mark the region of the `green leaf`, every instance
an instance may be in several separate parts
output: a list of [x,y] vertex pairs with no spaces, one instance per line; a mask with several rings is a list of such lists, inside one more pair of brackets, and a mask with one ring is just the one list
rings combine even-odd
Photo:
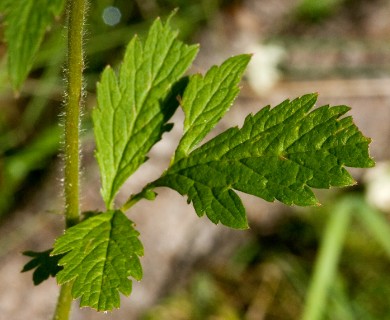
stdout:
[[172,100],[183,90],[184,81],[178,81],[191,64],[197,53],[199,46],[188,46],[177,39],[177,33],[170,28],[169,21],[164,25],[158,18],[152,26],[144,44],[135,36],[129,44],[118,75],[108,66],[105,70],[97,88],[98,104],[93,113],[94,128],[97,147],[96,156],[100,167],[102,184],[102,196],[108,208],[112,208],[113,199],[121,186],[132,173],[143,163],[147,160],[146,155],[154,144],[161,139],[162,134],[173,126],[166,123],[179,105]]
[[26,272],[35,269],[33,273],[33,279],[34,285],[38,285],[45,280],[49,278],[49,276],[55,277],[57,273],[63,269],[62,267],[58,265],[59,260],[61,259],[63,255],[54,256],[50,256],[52,249],[41,252],[27,251],[22,254],[32,258],[23,268],[21,272]]
[[245,211],[239,198],[233,189],[260,197],[268,201],[278,200],[289,205],[315,205],[319,203],[310,188],[328,188],[332,186],[347,186],[356,183],[344,167],[371,167],[375,162],[369,157],[368,150],[370,139],[363,136],[353,122],[351,117],[342,117],[350,108],[346,106],[323,106],[311,112],[317,98],[317,94],[309,94],[291,101],[285,101],[273,109],[267,106],[254,115],[249,115],[241,129],[236,127],[225,131],[170,167],[162,177],[151,185],[156,186],[167,186],[188,197],[188,202],[192,201],[198,216],[205,214],[215,223],[221,223],[234,228],[247,228]]
[[142,279],[142,269],[139,258],[143,253],[143,247],[138,238],[139,234],[133,227],[133,223],[120,210],[116,211],[109,211],[90,218],[66,230],[65,234],[56,240],[52,255],[65,254],[58,264],[65,268],[57,274],[57,280],[60,285],[73,280],[72,295],[75,299],[81,297],[80,306],[88,306],[99,311],[111,310],[120,306],[119,292],[129,296],[132,289],[132,282],[128,277],[138,280]]
[[26,78],[33,64],[34,58],[40,46],[47,28],[50,26],[54,16],[58,15],[62,12],[65,0],[27,0],[9,1],[6,0],[0,7],[5,14],[5,38],[8,45],[8,71],[14,88],[19,89]]
[[198,74],[191,77],[188,85],[184,93],[181,105],[185,113],[184,130],[184,134],[176,151],[175,158],[176,161],[188,155],[196,146],[218,122],[223,116],[232,104],[239,92],[238,85],[249,61],[251,56],[247,54],[243,54],[231,58],[227,60],[219,67],[213,66],[204,77]]

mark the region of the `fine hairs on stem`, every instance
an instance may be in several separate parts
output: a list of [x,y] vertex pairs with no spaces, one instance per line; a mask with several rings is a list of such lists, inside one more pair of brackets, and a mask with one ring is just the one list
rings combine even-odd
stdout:
[[[83,77],[82,75],[84,67],[83,56],[83,37],[84,33],[83,29],[86,7],[86,0],[68,0],[67,7],[67,29],[68,33],[67,40],[67,54],[66,81],[67,87],[65,97],[65,110],[63,119],[64,129],[64,181],[65,213],[66,229],[78,223],[80,214],[79,193],[80,171],[80,149],[79,145],[80,125],[80,117],[83,101]],[[72,283],[67,283],[61,286],[59,297],[53,319],[58,320],[65,320],[69,319],[72,301],[71,293]]]

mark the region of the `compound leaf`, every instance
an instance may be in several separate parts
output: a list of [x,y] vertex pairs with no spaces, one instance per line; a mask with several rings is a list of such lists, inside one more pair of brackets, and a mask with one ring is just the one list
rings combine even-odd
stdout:
[[55,277],[57,273],[63,269],[62,267],[57,264],[62,257],[62,255],[52,256],[50,254],[52,249],[41,252],[27,251],[22,254],[32,258],[23,268],[21,272],[26,272],[35,269],[33,273],[33,279],[34,285],[38,285],[49,278],[49,276]]
[[60,285],[73,280],[72,293],[73,298],[81,298],[80,306],[88,306],[99,311],[104,311],[119,307],[120,303],[119,292],[129,296],[132,289],[132,282],[128,277],[138,280],[142,279],[142,269],[139,258],[143,253],[143,246],[138,238],[139,234],[134,228],[132,223],[121,211],[109,211],[90,218],[66,230],[65,234],[56,240],[52,255],[66,254],[58,263],[65,268],[57,274],[57,280]]
[[176,151],[175,157],[175,161],[189,154],[196,146],[218,122],[230,107],[239,92],[238,85],[249,61],[251,56],[247,54],[231,57],[220,66],[214,66],[208,71],[204,77],[198,74],[191,77],[182,98],[181,105],[185,113],[184,130],[184,134]]
[[0,9],[5,15],[5,23],[6,27],[5,34],[5,39],[8,44],[8,71],[14,88],[19,89],[26,78],[33,64],[34,58],[40,46],[47,28],[49,27],[54,17],[60,14],[63,9],[65,0],[18,0],[18,2],[5,0]]
[[121,186],[130,175],[143,163],[147,160],[146,155],[152,147],[171,126],[166,123],[178,106],[178,102],[172,102],[173,98],[184,88],[179,80],[191,64],[197,53],[199,46],[189,46],[176,39],[178,34],[169,27],[169,20],[164,26],[158,18],[152,26],[144,44],[135,36],[128,46],[118,76],[109,66],[105,70],[97,88],[98,104],[93,113],[94,129],[97,147],[96,156],[100,167],[102,184],[102,196],[108,208],[112,208],[113,199]]
[[192,201],[198,216],[205,214],[215,223],[221,223],[234,228],[247,228],[245,211],[240,199],[233,190],[237,190],[260,197],[268,201],[278,200],[289,205],[295,204],[303,206],[319,204],[311,188],[328,188],[332,186],[347,186],[356,183],[344,167],[371,167],[375,162],[369,157],[368,150],[370,139],[364,137],[354,124],[351,117],[342,117],[350,108],[346,106],[323,106],[310,112],[317,99],[317,94],[309,94],[291,101],[287,100],[272,109],[265,107],[256,114],[247,117],[241,129],[236,127],[229,129],[208,142],[171,166],[162,177],[155,181],[151,186],[167,186],[188,197],[188,202]]

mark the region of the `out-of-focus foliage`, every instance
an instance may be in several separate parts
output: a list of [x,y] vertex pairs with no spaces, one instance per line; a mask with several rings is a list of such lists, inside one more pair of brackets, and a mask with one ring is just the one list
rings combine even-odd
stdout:
[[60,15],[63,10],[65,1],[63,0],[19,0],[17,7],[12,1],[3,1],[0,7],[0,13],[4,14],[5,38],[8,49],[8,63],[9,77],[14,88],[18,90],[23,84],[32,66],[35,56],[38,51],[46,31],[51,24],[54,17]]
[[390,277],[388,270],[390,263],[390,251],[387,243],[390,243],[390,232],[389,225],[382,213],[367,204],[360,195],[356,196],[347,195],[334,200],[335,205],[302,212],[282,222],[274,233],[265,235],[253,233],[253,239],[240,249],[236,253],[226,265],[215,265],[193,275],[185,288],[175,292],[144,315],[144,320],[211,319],[301,319],[303,307],[307,307],[307,295],[309,286],[312,282],[313,266],[318,257],[318,249],[324,242],[324,227],[329,219],[338,215],[341,206],[350,211],[351,217],[344,241],[339,244],[342,248],[339,262],[323,302],[327,304],[323,314],[316,319],[385,319],[390,313],[388,298],[390,294]]
[[306,21],[314,23],[321,21],[328,17],[338,9],[345,0],[315,0],[317,1],[309,0],[301,0],[297,7],[296,12],[297,18],[303,21]]

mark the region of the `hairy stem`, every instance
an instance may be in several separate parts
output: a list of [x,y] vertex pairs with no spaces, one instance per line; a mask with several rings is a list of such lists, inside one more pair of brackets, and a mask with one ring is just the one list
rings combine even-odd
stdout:
[[62,284],[60,291],[55,312],[53,319],[54,320],[68,320],[71,309],[72,299],[73,301],[71,294],[72,283],[67,283],[63,285]]
[[[85,0],[68,0],[67,13],[68,35],[67,80],[67,86],[64,121],[65,132],[64,143],[64,182],[65,212],[66,228],[73,226],[79,222],[79,171],[80,167],[79,150],[80,111],[83,101],[82,93],[83,83],[82,77],[83,69],[83,55],[82,51],[83,31],[83,26],[85,10]],[[69,319],[72,299],[71,294],[72,283],[67,283],[61,287],[56,309],[53,320],[65,320]]]
[[79,138],[80,112],[82,101],[82,84],[83,60],[82,47],[83,25],[85,5],[85,0],[68,0],[68,39],[67,78],[67,101],[66,101],[64,122],[65,130],[64,153],[65,158],[64,171],[64,184],[65,206],[66,226],[69,227],[78,223],[79,219]]

